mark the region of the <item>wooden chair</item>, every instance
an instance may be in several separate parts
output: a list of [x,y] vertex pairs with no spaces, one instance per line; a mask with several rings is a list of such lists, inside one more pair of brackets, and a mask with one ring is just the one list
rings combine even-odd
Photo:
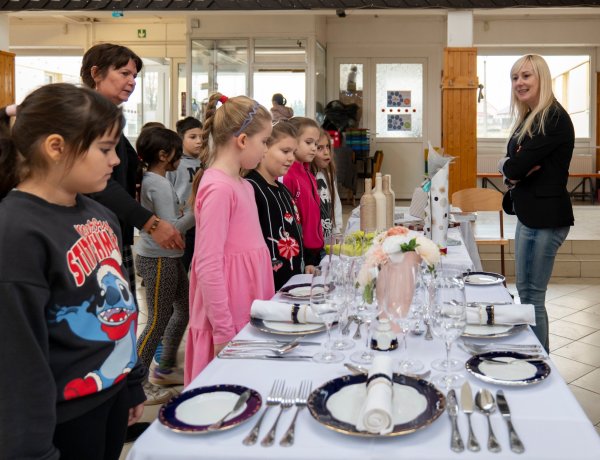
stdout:
[[383,162],[384,155],[383,151],[379,150],[377,150],[374,155],[373,159],[372,168],[372,181],[373,187],[375,186],[375,182],[376,174],[381,171],[382,162]]
[[465,212],[490,211],[497,211],[499,214],[499,238],[491,237],[475,237],[476,245],[499,245],[501,254],[501,273],[505,276],[505,252],[504,248],[509,245],[509,240],[504,237],[504,228],[502,204],[503,194],[493,189],[473,188],[468,188],[452,193],[452,205],[459,208]]

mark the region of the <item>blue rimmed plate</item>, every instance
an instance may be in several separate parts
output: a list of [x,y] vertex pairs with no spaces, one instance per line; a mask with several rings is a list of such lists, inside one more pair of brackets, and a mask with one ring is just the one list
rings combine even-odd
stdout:
[[[175,432],[191,434],[203,434],[208,432],[208,427],[232,410],[240,395],[249,388],[239,385],[222,384],[196,388],[186,391],[175,397],[160,408],[158,420],[168,428]],[[219,431],[230,429],[244,422],[258,412],[262,404],[262,399],[259,393],[251,389],[251,394],[245,405],[226,419]]]
[[[516,352],[504,351],[497,351],[478,354],[471,357],[465,364],[467,371],[477,378],[485,382],[501,385],[514,386],[521,386],[539,383],[550,375],[551,369],[549,365],[543,360],[528,362],[527,359],[535,358],[535,356]],[[493,358],[507,361],[507,364],[493,362],[488,359]]]
[[331,380],[312,392],[308,400],[308,407],[312,416],[320,423],[330,429],[345,434],[363,437],[387,437],[405,435],[426,427],[439,417],[445,409],[445,396],[430,383],[422,379],[417,379],[400,374],[393,374],[394,383],[393,412],[394,428],[390,433],[383,435],[361,431],[356,428],[356,420],[366,393],[366,375],[348,375]]

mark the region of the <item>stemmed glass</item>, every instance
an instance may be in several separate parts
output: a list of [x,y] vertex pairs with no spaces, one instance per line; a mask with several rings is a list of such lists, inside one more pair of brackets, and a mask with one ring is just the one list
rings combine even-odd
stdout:
[[439,386],[448,388],[459,386],[464,380],[464,375],[455,372],[464,367],[463,363],[455,359],[450,359],[451,344],[464,332],[466,325],[466,302],[462,270],[442,269],[436,275],[434,282],[434,301],[431,307],[431,322],[434,335],[444,340],[446,348],[446,358],[436,360],[431,364],[432,368],[444,372],[432,381]]
[[330,267],[327,266],[323,267],[316,267],[312,277],[309,307],[315,315],[323,321],[327,331],[328,339],[325,345],[326,349],[314,355],[312,360],[322,363],[334,363],[342,361],[345,357],[342,353],[335,351],[331,348],[331,327],[338,315],[341,304],[332,295],[335,290],[333,286]]
[[[349,320],[349,309],[353,299],[351,284],[351,276],[352,260],[347,257],[335,260],[331,260],[328,266],[330,273],[332,289],[330,293],[330,300],[338,306],[338,317],[336,318],[338,323],[338,329],[340,332]],[[354,341],[347,338],[340,334],[335,338],[331,344],[331,348],[338,350],[347,350],[355,347]]]
[[375,356],[371,348],[371,327],[373,320],[379,315],[379,309],[376,296],[372,296],[371,301],[367,301],[364,297],[364,286],[360,286],[358,280],[358,276],[364,260],[360,259],[355,259],[352,275],[352,280],[354,288],[353,292],[356,304],[355,314],[365,326],[365,331],[366,341],[364,350],[355,352],[350,355],[351,361],[360,364],[371,364]]
[[[415,373],[420,371],[425,367],[421,361],[410,359],[407,346],[407,337],[410,331],[416,327],[421,320],[424,303],[424,295],[420,275],[419,264],[390,263],[389,267],[384,267],[390,270],[390,281],[386,287],[384,297],[384,309],[389,319],[395,323],[403,333],[403,341],[406,358],[400,362],[400,371],[406,373]],[[413,255],[409,252],[405,257]]]

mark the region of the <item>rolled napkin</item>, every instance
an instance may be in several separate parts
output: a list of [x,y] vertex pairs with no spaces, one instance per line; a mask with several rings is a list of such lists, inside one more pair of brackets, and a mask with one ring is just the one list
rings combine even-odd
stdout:
[[392,413],[393,407],[392,401],[393,397],[393,376],[392,365],[393,361],[390,357],[378,355],[374,359],[367,378],[367,392],[365,400],[361,408],[356,426],[360,430],[383,435],[391,432],[394,426]]
[[251,317],[269,321],[290,322],[299,324],[310,323],[323,323],[323,321],[315,315],[308,305],[302,305],[285,303],[265,300],[254,300],[251,307]]
[[525,324],[536,325],[534,305],[528,304],[512,304],[504,305],[483,304],[476,306],[471,306],[467,307],[467,324],[490,325],[508,325]]

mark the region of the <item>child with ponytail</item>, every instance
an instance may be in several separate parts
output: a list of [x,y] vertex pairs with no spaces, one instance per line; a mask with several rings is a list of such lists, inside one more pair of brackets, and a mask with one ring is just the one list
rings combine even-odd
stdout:
[[228,98],[216,92],[208,100],[203,124],[201,161],[206,169],[200,170],[193,184],[196,227],[195,250],[190,271],[190,327],[186,345],[185,384],[189,384],[202,370],[249,321],[252,301],[256,299],[270,299],[274,294],[274,284],[270,256],[261,231],[253,187],[240,176],[240,171],[254,169],[265,155],[272,128],[270,112],[255,101],[245,96]]

